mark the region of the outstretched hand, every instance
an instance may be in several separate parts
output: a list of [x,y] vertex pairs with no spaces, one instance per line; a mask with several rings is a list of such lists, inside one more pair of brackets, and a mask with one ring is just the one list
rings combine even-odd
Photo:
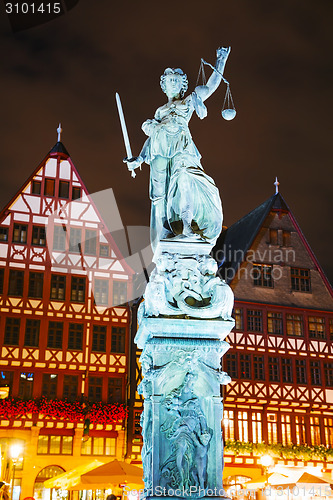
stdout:
[[230,53],[231,49],[230,45],[229,47],[219,47],[216,52],[216,54],[218,59],[222,59],[226,60],[228,57]]

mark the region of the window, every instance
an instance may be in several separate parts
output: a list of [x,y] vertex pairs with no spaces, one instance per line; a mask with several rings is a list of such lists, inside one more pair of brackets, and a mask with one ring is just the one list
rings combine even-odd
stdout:
[[324,363],[325,382],[326,386],[329,387],[333,387],[333,362],[329,362],[331,363]]
[[20,322],[20,318],[7,317],[6,320],[5,328],[4,341],[4,345],[19,345]]
[[296,436],[296,444],[299,445],[306,444],[306,431],[305,420],[305,416],[301,415],[297,415],[295,416]]
[[235,328],[237,330],[243,330],[243,309],[237,308],[234,309]]
[[56,398],[57,392],[57,386],[58,378],[57,374],[43,374],[42,385],[42,396],[44,396],[47,398],[52,399]]
[[116,353],[125,353],[125,344],[126,328],[124,327],[112,327],[111,346],[111,352]]
[[102,377],[99,377],[89,376],[88,387],[88,395],[89,401],[101,401],[102,399],[102,381],[103,381]]
[[127,282],[123,281],[113,281],[113,306],[121,305],[126,303],[127,301]]
[[269,357],[269,380],[272,382],[280,382],[280,373],[279,358],[275,357]]
[[47,348],[56,349],[62,349],[63,331],[63,322],[53,321],[49,321],[48,332]]
[[320,419],[321,418],[312,416],[311,418],[310,416],[310,426],[311,444],[314,445],[319,445],[321,444],[320,427]]
[[85,293],[86,279],[84,278],[76,277],[72,277],[71,280],[71,300],[77,302],[84,302],[85,300]]
[[0,294],[3,294],[4,276],[4,268],[0,268]]
[[324,426],[325,438],[326,446],[332,448],[333,446],[333,418],[331,417],[324,417]]
[[32,399],[33,393],[34,374],[33,373],[29,373],[25,372],[27,373],[21,373],[20,375],[19,388],[19,398],[25,400]]
[[106,352],[106,326],[96,325],[94,325],[93,328],[92,349],[93,352]]
[[98,305],[108,305],[108,295],[109,281],[104,279],[95,279],[94,284],[94,296],[95,304]]
[[254,379],[257,380],[265,380],[264,360],[264,357],[262,356],[253,355],[254,375]]
[[254,286],[264,287],[267,288],[273,288],[272,269],[273,265],[253,264],[253,282]]
[[33,182],[32,180],[32,188],[31,190],[32,194],[41,194],[41,182],[39,181],[34,180]]
[[286,317],[287,335],[296,336],[303,336],[303,317],[302,315],[292,314],[287,314]]
[[42,298],[43,294],[43,277],[44,277],[43,273],[37,272],[30,272],[29,275],[29,286],[28,297],[33,298]]
[[73,226],[70,230],[69,249],[70,252],[75,253],[80,253],[81,251],[82,231],[80,228],[73,228]]
[[100,257],[109,257],[109,246],[105,244],[101,244],[100,247]]
[[81,449],[81,455],[93,455],[100,456],[98,455],[116,456],[116,438],[102,437],[98,437],[92,436],[88,441],[82,442]]
[[9,280],[8,295],[13,296],[22,297],[23,293],[24,273],[24,271],[20,271],[11,269],[9,272]]
[[32,235],[32,245],[41,246],[45,246],[46,244],[46,235],[45,226],[33,226]]
[[0,227],[0,242],[7,242],[8,240],[8,228],[2,227]]
[[271,334],[283,334],[283,328],[282,313],[272,312],[268,312],[267,317],[267,321],[268,333]]
[[251,357],[250,355],[242,354],[240,356],[240,378],[245,379],[251,379]]
[[54,226],[53,243],[53,250],[58,251],[64,251],[66,248],[66,227],[61,225],[62,226]]
[[252,415],[252,442],[257,443],[258,443],[262,442],[262,417],[261,413],[257,412],[253,412]]
[[72,455],[73,443],[73,436],[64,435],[66,436],[60,435],[39,435],[38,437],[37,454],[41,454]]
[[39,343],[39,342],[40,320],[27,319],[26,322],[25,332],[24,345],[26,347],[38,347]]
[[304,359],[296,359],[296,380],[298,384],[307,384],[306,362]]
[[13,242],[18,243],[26,243],[27,241],[27,225],[18,224],[14,224],[13,237]]
[[262,332],[262,311],[258,310],[248,310],[247,313],[247,327],[248,331],[257,332]]
[[329,327],[330,339],[333,343],[333,319],[329,319]]
[[10,371],[0,371],[0,387],[5,388],[3,387],[7,387],[8,389],[8,393],[7,397],[9,397],[11,396],[12,388],[13,384],[14,372]]
[[277,415],[273,413],[268,413],[267,416],[267,425],[268,443],[270,444],[274,444],[278,442],[277,425]]
[[286,383],[293,383],[293,372],[292,359],[288,358],[281,358],[282,370],[282,381]]
[[239,411],[237,412],[238,420],[238,438],[239,440],[244,442],[248,442],[249,438],[248,419],[248,412],[244,411]]
[[90,255],[96,255],[97,237],[97,231],[93,230],[90,230],[86,229],[85,234],[85,254]]
[[75,350],[82,350],[83,346],[83,330],[84,326],[83,323],[70,323],[69,325],[68,338],[68,349]]
[[69,401],[73,401],[77,398],[78,392],[78,376],[74,375],[64,375],[63,388],[63,398],[65,398],[69,400]]
[[76,186],[73,186],[72,189],[72,199],[75,200],[80,198],[81,196],[81,188]]
[[224,410],[223,415],[224,436],[224,440],[234,440],[235,438],[234,425],[234,411],[232,410]]
[[291,425],[291,415],[289,414],[281,414],[281,424],[282,444],[284,445],[288,445],[292,444]]
[[308,324],[309,336],[310,338],[314,338],[325,339],[325,319],[322,317],[309,317],[308,320]]
[[69,197],[69,182],[60,180],[59,183],[59,197],[68,199]]
[[45,179],[44,191],[44,195],[49,196],[54,196],[55,186],[55,180],[53,179]]
[[291,244],[291,232],[289,231],[283,230],[282,234],[283,242],[283,246],[290,246]]
[[123,383],[121,378],[113,377],[108,379],[108,402],[111,403],[118,403],[123,401]]
[[226,371],[231,378],[238,378],[238,372],[237,353],[228,353],[225,355],[226,365]]
[[276,229],[269,229],[269,243],[273,245],[277,245],[278,243],[278,230]]
[[293,291],[310,292],[311,292],[310,269],[291,268],[291,286]]
[[55,300],[65,300],[66,282],[66,275],[51,274],[50,299]]
[[310,361],[310,367],[311,381],[312,385],[321,385],[322,383],[321,373],[320,362],[318,361]]

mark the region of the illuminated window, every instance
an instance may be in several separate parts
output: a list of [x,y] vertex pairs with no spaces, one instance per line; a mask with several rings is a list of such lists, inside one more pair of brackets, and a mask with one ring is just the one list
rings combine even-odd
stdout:
[[78,392],[78,376],[76,375],[64,375],[63,388],[63,397],[69,400],[69,401],[73,401],[77,398]]
[[73,228],[73,226],[70,230],[69,241],[69,251],[73,253],[80,253],[81,249],[82,234],[82,230],[79,228]]
[[331,417],[324,417],[324,424],[325,438],[326,446],[329,447],[333,448],[333,418]]
[[333,362],[329,362],[331,363],[324,363],[325,382],[327,387],[333,387]]
[[46,235],[45,226],[33,226],[32,235],[32,239],[31,244],[37,246],[45,246],[46,244]]
[[251,379],[251,355],[241,354],[240,357],[240,378],[245,379]]
[[292,359],[288,358],[281,358],[282,370],[282,381],[286,383],[293,383],[293,372]]
[[231,378],[238,378],[238,354],[236,353],[228,353],[225,355],[226,365],[226,371]]
[[235,320],[235,329],[238,330],[243,330],[243,309],[239,308],[235,308],[234,310],[234,314],[233,316]]
[[308,324],[309,336],[310,338],[314,338],[325,339],[325,319],[322,317],[309,317],[308,320]]
[[5,330],[4,341],[4,345],[19,345],[20,322],[20,318],[7,317],[6,320]]
[[108,379],[108,402],[111,403],[122,402],[123,400],[123,381],[121,378],[117,377],[113,377]]
[[333,319],[329,319],[329,327],[330,339],[333,343]]
[[310,367],[311,381],[312,385],[321,385],[322,383],[321,370],[319,361],[310,361]]
[[269,229],[269,243],[273,245],[277,245],[278,243],[278,230],[276,229]]
[[116,456],[116,438],[102,437],[96,437],[92,436],[88,441],[82,442],[81,449],[81,455],[92,455],[101,456],[99,455]]
[[61,454],[68,455],[72,455],[73,443],[73,436],[45,435],[39,435],[38,440],[37,450],[37,454],[54,454],[56,455]]
[[307,384],[307,378],[306,365],[306,361],[303,359],[296,359],[296,380],[298,384]]
[[76,186],[73,186],[72,189],[72,199],[75,200],[80,198],[81,196],[81,188]]
[[287,335],[296,336],[303,336],[303,317],[302,315],[292,314],[287,314],[286,317]]
[[257,412],[253,412],[252,415],[252,442],[257,443],[258,443],[262,442],[262,417],[261,413]]
[[20,373],[19,388],[19,398],[25,400],[32,399],[33,395],[34,375],[33,373],[23,372],[25,373]]
[[264,357],[262,356],[253,355],[254,375],[254,379],[257,380],[265,380],[265,376]]
[[85,294],[86,280],[85,278],[77,277],[72,276],[71,283],[71,300],[75,302],[84,302],[85,300]]
[[38,347],[39,345],[40,320],[27,319],[26,321],[25,334],[24,342],[24,346],[31,347]]
[[88,395],[89,401],[101,401],[102,399],[102,389],[103,381],[102,377],[99,377],[89,376],[88,383]]
[[107,332],[106,326],[98,325],[94,325],[93,327],[92,348],[92,352],[106,352],[106,330]]
[[5,388],[3,387],[7,387],[8,389],[8,397],[10,397],[12,392],[13,380],[14,372],[10,371],[0,371],[0,387]]
[[270,414],[267,414],[267,423],[268,443],[270,444],[274,444],[278,442],[277,427],[277,415],[272,413],[268,413]]
[[100,257],[109,257],[109,245],[103,244],[101,244],[100,247]]
[[320,427],[320,418],[318,417],[310,417],[310,426],[311,444],[314,445],[319,445],[321,444]]
[[9,272],[9,278],[8,295],[12,296],[21,297],[22,297],[23,293],[24,275],[24,271],[20,271],[11,269]]
[[310,292],[311,292],[311,288],[310,271],[309,269],[291,268],[291,286],[293,291]]
[[66,227],[64,226],[54,226],[53,243],[53,250],[60,251],[64,251],[66,247]]
[[280,373],[279,358],[277,357],[269,357],[269,380],[272,382],[280,382]]
[[126,328],[124,327],[112,327],[111,346],[111,352],[116,353],[125,353],[125,344]]
[[267,321],[268,333],[271,334],[283,334],[283,328],[282,313],[272,312],[268,312],[267,315]]
[[244,442],[248,442],[249,438],[248,425],[248,412],[244,411],[239,411],[237,412],[238,422],[238,438],[239,440]]
[[296,444],[299,445],[306,444],[306,431],[305,420],[305,416],[301,415],[297,415],[295,416],[296,436]]
[[52,399],[56,398],[57,394],[57,386],[58,378],[57,374],[43,374],[42,385],[42,396],[44,396],[50,399]]
[[260,310],[247,310],[247,327],[248,331],[257,332],[262,332],[262,311]]
[[93,291],[95,303],[97,305],[108,305],[108,298],[109,281],[104,279],[95,279],[94,284],[94,289]]
[[0,294],[3,294],[4,276],[4,269],[2,268],[0,268]]
[[70,323],[69,325],[68,338],[68,349],[73,350],[82,350],[83,346],[83,333],[84,327],[83,323]]
[[273,284],[272,273],[273,266],[271,265],[257,264],[253,264],[253,271],[252,269],[253,277],[253,285],[255,286],[269,288],[273,288]]
[[291,425],[291,416],[288,414],[281,414],[281,425],[282,443],[283,445],[287,445],[292,444]]
[[14,224],[13,237],[13,242],[18,243],[26,243],[27,241],[27,225],[18,224]]
[[44,274],[39,272],[30,272],[29,275],[29,282],[28,297],[31,298],[42,298],[43,294],[43,282]]
[[8,240],[8,228],[4,227],[0,227],[0,242],[7,242]]
[[232,410],[224,410],[223,415],[224,438],[226,440],[234,440],[235,438],[234,425],[234,411]]
[[51,275],[50,297],[53,300],[65,300],[66,280],[66,275],[52,274]]
[[33,182],[32,180],[32,188],[31,190],[32,194],[41,194],[41,182],[39,181],[34,180]]
[[84,251],[86,255],[96,255],[97,239],[97,231],[95,230],[90,230],[86,229],[85,234],[85,249]]
[[62,198],[68,199],[69,197],[69,182],[60,180],[59,183],[59,197]]
[[45,179],[44,190],[44,195],[47,196],[54,196],[55,186],[55,180],[53,179]]
[[53,321],[49,321],[47,347],[53,349],[62,349],[63,335],[63,326],[64,326],[63,322]]
[[126,303],[127,301],[127,282],[123,281],[113,281],[113,306],[121,305]]

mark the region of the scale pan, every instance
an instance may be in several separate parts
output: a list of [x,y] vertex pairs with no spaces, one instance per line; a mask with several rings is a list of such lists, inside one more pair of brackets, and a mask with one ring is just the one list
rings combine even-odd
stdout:
[[222,116],[224,119],[229,121],[233,119],[236,115],[236,110],[234,109],[223,109],[222,112]]

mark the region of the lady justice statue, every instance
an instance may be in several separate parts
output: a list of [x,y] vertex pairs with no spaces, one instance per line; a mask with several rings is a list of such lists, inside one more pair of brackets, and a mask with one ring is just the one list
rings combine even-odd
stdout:
[[167,68],[160,80],[161,87],[168,99],[167,103],[158,108],[153,119],[146,120],[141,128],[148,137],[139,156],[124,158],[129,170],[133,172],[144,162],[150,165],[151,233],[151,243],[154,251],[159,240],[168,238],[198,240],[214,243],[222,230],[222,207],[218,189],[212,178],[205,173],[201,164],[201,156],[193,141],[189,128],[189,123],[194,111],[202,119],[208,114],[204,101],[220,86],[225,65],[231,49],[222,47],[217,50],[217,57],[213,72],[205,85],[197,86],[192,94],[185,97],[188,85],[187,75],[180,69]]

